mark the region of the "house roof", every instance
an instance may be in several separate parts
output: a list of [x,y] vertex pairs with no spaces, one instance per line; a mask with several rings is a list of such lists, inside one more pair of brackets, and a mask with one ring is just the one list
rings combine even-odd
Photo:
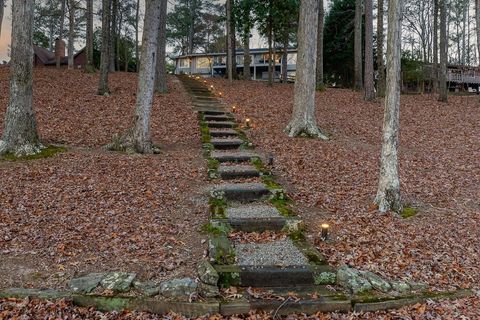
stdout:
[[[217,56],[223,56],[227,54],[224,52],[215,52],[213,53],[196,53],[184,55],[180,55],[173,58],[175,59],[186,58],[198,57]],[[254,48],[249,50],[251,54],[260,53],[268,53],[270,49],[266,48]],[[296,48],[291,47],[293,48],[288,48],[288,52],[296,52],[299,50]],[[242,49],[238,49],[237,51],[236,49],[236,54],[243,54],[244,50]],[[281,51],[276,51],[279,52]]]
[[[56,61],[54,52],[52,52],[44,48],[34,45],[33,48],[34,49],[34,53],[40,60],[44,65],[55,65]],[[62,57],[60,61],[60,65],[64,65],[68,64],[68,57]],[[74,59],[86,49],[86,47],[84,47],[74,55]]]

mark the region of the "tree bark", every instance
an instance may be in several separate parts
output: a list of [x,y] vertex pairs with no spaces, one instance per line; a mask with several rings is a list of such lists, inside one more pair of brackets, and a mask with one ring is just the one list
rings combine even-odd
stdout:
[[432,77],[432,89],[433,93],[437,93],[438,91],[438,84],[439,86],[438,79],[438,10],[438,0],[434,0],[433,17],[434,18],[433,25],[433,54]]
[[74,67],[74,50],[75,28],[75,0],[70,0],[69,3],[69,30],[68,51],[68,69],[73,69]]
[[188,54],[192,54],[194,50],[194,44],[195,24],[195,11],[196,1],[198,0],[190,0],[190,17],[189,22],[188,43]]
[[354,38],[355,36],[354,43],[354,89],[360,92],[363,88],[362,61],[362,0],[355,0],[355,8],[354,31]]
[[[59,39],[62,40],[63,40],[64,33],[65,15],[66,0],[61,0],[61,13],[60,22]],[[56,67],[59,68],[60,68],[61,64],[61,57],[59,56],[57,56],[56,63]]]
[[365,0],[365,68],[364,83],[365,93],[364,97],[366,101],[371,101],[375,99],[374,77],[373,50],[373,5],[372,0]]
[[43,147],[39,141],[36,126],[36,120],[32,105],[33,87],[33,30],[34,0],[14,0],[12,6],[12,30],[10,90],[9,102],[5,117],[5,123],[2,138],[0,141],[0,154],[10,153],[17,157],[39,153]]
[[2,25],[4,13],[5,1],[5,0],[0,0],[0,35],[1,37]]
[[296,80],[294,88],[294,99],[293,116],[285,131],[290,137],[301,136],[315,137],[327,140],[327,136],[317,127],[315,112],[315,86],[316,78],[315,74],[316,58],[317,33],[318,29],[318,0],[302,0],[300,6],[300,12],[298,34],[298,52],[297,63]]
[[110,19],[112,0],[102,0],[102,42],[101,53],[100,72],[100,76],[98,92],[99,95],[104,95],[109,93],[108,82],[109,69],[110,59],[109,51],[110,47]]
[[227,76],[230,83],[234,82],[233,81],[233,70],[234,62],[232,58],[233,54],[233,48],[232,46],[233,44],[231,40],[232,34],[234,32],[232,29],[232,22],[231,24],[232,17],[233,1],[231,0],[227,0],[226,3],[226,21],[227,43]]
[[324,43],[323,45],[324,39],[324,19],[325,13],[323,0],[319,0],[318,26],[317,47],[316,75],[316,86],[317,90],[323,90],[325,86],[324,81],[324,55],[323,51]]
[[111,72],[115,72],[115,65],[116,67],[115,59],[117,35],[117,25],[118,5],[118,1],[120,0],[112,0],[111,17],[110,35],[109,40],[109,71]]
[[269,2],[269,8],[268,27],[267,25],[268,31],[268,50],[269,54],[268,71],[268,84],[269,86],[273,86],[273,71],[274,73],[273,66],[273,58],[274,60],[273,53],[273,21],[272,12],[273,1],[271,0]]
[[447,74],[447,47],[448,43],[447,38],[447,19],[446,0],[439,0],[440,18],[440,59],[439,82],[439,102],[448,102]]
[[131,151],[145,154],[157,152],[154,147],[151,140],[150,124],[151,120],[151,112],[154,94],[156,66],[158,50],[158,34],[160,23],[161,1],[155,0],[146,0],[146,9],[141,51],[141,61],[138,79],[137,97],[135,114],[132,128],[119,137],[115,137],[113,143],[108,146],[110,149],[119,150]]
[[87,0],[87,12],[86,10],[87,17],[87,21],[86,42],[86,52],[87,62],[86,69],[89,71],[93,71],[94,68],[93,63],[93,0]]
[[378,206],[380,212],[393,211],[399,213],[403,210],[401,199],[400,188],[400,183],[398,171],[398,154],[397,154],[399,139],[400,88],[401,56],[401,33],[403,4],[403,0],[389,0],[388,21],[387,52],[387,66],[385,112],[383,126],[383,140],[381,154],[379,183],[375,202]]
[[285,83],[287,83],[288,77],[288,55],[289,37],[289,33],[290,32],[286,31],[284,37],[283,49],[282,60],[282,81]]
[[250,34],[248,31],[244,36],[243,40],[244,52],[244,79],[247,80],[251,80],[250,64],[251,64],[250,45]]
[[158,34],[158,50],[156,66],[156,86],[155,91],[161,93],[166,93],[168,88],[167,87],[167,82],[166,59],[166,37],[167,15],[167,10],[168,0],[160,0],[161,4],[160,19]]
[[137,0],[136,10],[135,25],[135,48],[136,66],[136,70],[138,73],[139,69],[139,60],[140,62],[139,53],[139,18],[140,4],[140,0]]
[[477,47],[478,53],[478,59],[477,59],[480,66],[480,0],[475,0],[475,12],[476,30]]
[[378,75],[377,96],[381,97],[385,96],[386,85],[385,78],[385,67],[383,53],[384,55],[384,34],[383,30],[384,26],[384,0],[378,0],[377,26],[377,59]]

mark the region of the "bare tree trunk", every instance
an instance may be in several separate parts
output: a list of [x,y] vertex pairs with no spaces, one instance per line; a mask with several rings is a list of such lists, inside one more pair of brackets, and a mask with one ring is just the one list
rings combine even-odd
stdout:
[[385,74],[385,67],[383,53],[384,55],[384,34],[383,30],[384,26],[384,0],[378,0],[377,26],[377,59],[378,75],[377,96],[381,97],[385,96],[386,85]]
[[290,32],[286,31],[284,37],[283,49],[282,60],[282,81],[285,83],[287,83],[288,77],[288,55],[289,37],[289,33]]
[[135,25],[135,48],[136,66],[136,70],[138,73],[139,69],[139,60],[140,62],[139,53],[139,18],[140,4],[140,0],[137,0],[136,10]]
[[398,154],[397,154],[399,139],[400,88],[401,54],[401,33],[403,4],[403,0],[389,0],[388,21],[387,52],[387,84],[386,88],[385,111],[383,127],[383,139],[381,155],[379,184],[375,201],[379,208],[379,212],[386,212],[391,210],[400,214],[403,208],[401,200],[400,187],[400,183],[398,171]]
[[446,0],[440,0],[439,4],[440,14],[440,72],[439,83],[439,101],[444,102],[448,102],[447,74],[447,28],[447,21]]
[[87,17],[87,21],[86,42],[86,53],[87,61],[86,70],[90,72],[94,70],[93,61],[93,0],[87,0],[87,12],[86,10]]
[[315,112],[315,88],[316,78],[315,74],[316,58],[316,52],[318,25],[318,0],[301,0],[298,34],[298,52],[296,78],[294,89],[294,99],[293,116],[285,131],[290,137],[301,136],[315,137],[327,140],[328,138],[317,126]]
[[9,102],[6,113],[5,120],[5,125],[0,143],[0,154],[10,153],[18,157],[32,154],[39,153],[43,147],[39,141],[36,126],[36,120],[32,105],[33,88],[33,26],[34,0],[14,0],[12,7],[12,29],[10,91]]
[[360,92],[363,88],[362,62],[362,0],[355,0],[355,9],[354,32],[354,78],[354,89]]
[[[63,40],[64,32],[65,16],[66,8],[65,10],[67,0],[61,0],[61,13],[60,22],[59,39],[62,40]],[[59,55],[57,55],[56,63],[56,67],[59,68],[60,68],[61,64],[61,56]],[[64,54],[63,52],[62,57]]]
[[108,146],[110,149],[132,151],[139,153],[152,153],[157,152],[152,143],[150,130],[151,114],[155,85],[155,79],[158,44],[158,34],[160,23],[161,1],[155,0],[147,0],[141,51],[141,61],[138,79],[137,99],[133,127],[122,135],[114,138],[114,142]]
[[324,39],[324,19],[325,13],[323,0],[319,0],[318,24],[317,47],[316,75],[316,90],[323,90],[325,86],[324,83],[324,56],[323,51],[324,43],[323,45]]
[[433,35],[433,55],[432,78],[432,89],[433,93],[437,93],[438,91],[438,84],[439,86],[438,79],[438,0],[434,0],[434,9]]
[[166,59],[166,36],[167,14],[167,10],[168,0],[160,0],[161,4],[160,19],[158,34],[158,50],[156,66],[156,92],[163,93],[167,92],[167,82]]
[[118,19],[117,35],[115,39],[116,54],[114,59],[115,67],[116,70],[120,71],[120,50],[121,34],[123,19],[123,12],[121,6],[118,11],[119,14]]
[[251,80],[251,76],[250,67],[251,61],[250,48],[250,35],[248,32],[245,36],[244,34],[243,42],[244,50],[244,79],[247,80]]
[[109,69],[110,59],[109,51],[110,47],[110,19],[112,0],[102,0],[102,42],[101,53],[100,72],[100,76],[98,92],[99,95],[104,95],[109,93],[108,82]]
[[75,0],[70,0],[69,3],[69,30],[68,51],[68,69],[73,69],[74,67],[74,49],[75,27]]
[[365,0],[365,74],[364,78],[365,84],[365,100],[370,101],[375,99],[374,77],[373,52],[373,7],[372,0]]
[[478,63],[480,66],[480,0],[475,0],[475,12],[476,30],[477,47],[478,53]]
[[269,2],[269,6],[268,29],[268,50],[269,54],[268,73],[268,85],[272,87],[274,81],[273,76],[273,58],[274,60],[273,53],[273,19],[271,9],[273,1],[271,0]]
[[188,38],[188,54],[192,54],[194,50],[194,44],[195,24],[195,11],[196,1],[198,0],[190,0],[190,16]]
[[117,32],[116,30],[117,28],[118,3],[118,1],[120,0],[112,0],[111,17],[110,35],[109,40],[109,71],[111,72],[115,72],[115,60]]
[[232,31],[230,34],[229,41],[231,42],[232,52],[231,50],[232,68],[232,75],[233,79],[238,79],[237,67],[236,50],[236,22],[233,9],[234,7],[234,0],[228,0],[231,1],[231,9],[232,7],[230,22],[230,30]]
[[4,13],[5,1],[5,0],[0,0],[0,35],[1,37],[2,25]]
[[232,19],[232,11],[233,1],[231,0],[227,0],[226,3],[226,21],[227,43],[227,76],[231,84],[233,81],[233,70],[234,62],[232,58],[233,54],[233,50],[231,38],[233,33],[231,21]]

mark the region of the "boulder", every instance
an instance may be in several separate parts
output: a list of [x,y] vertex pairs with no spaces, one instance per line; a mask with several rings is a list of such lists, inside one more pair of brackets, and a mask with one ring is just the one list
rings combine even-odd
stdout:
[[78,293],[89,293],[95,289],[100,283],[105,276],[107,274],[103,273],[94,273],[81,277],[72,279],[69,283],[69,286],[73,292]]
[[362,275],[365,279],[369,281],[373,288],[381,292],[386,293],[390,291],[391,287],[390,283],[379,276],[371,272],[362,272]]
[[162,282],[160,285],[160,294],[165,297],[170,298],[185,299],[189,299],[196,291],[197,287],[197,283],[193,279],[189,278],[184,278],[182,279],[175,279],[168,281]]
[[134,288],[144,295],[148,297],[152,297],[158,295],[159,293],[159,286],[154,283],[155,282],[148,281],[144,282],[136,281],[133,284]]
[[410,286],[408,283],[400,281],[393,281],[389,284],[391,284],[393,290],[399,293],[405,293],[409,291],[410,290]]
[[197,267],[198,276],[201,281],[202,282],[209,285],[216,286],[219,280],[219,276],[217,272],[213,266],[207,261],[204,260],[199,263]]
[[372,286],[369,281],[362,277],[361,272],[355,269],[351,268],[347,266],[343,266],[338,269],[337,276],[337,284],[347,289],[354,294],[361,294],[372,290]]
[[214,285],[211,285],[203,283],[199,283],[198,288],[199,295],[205,298],[213,298],[219,296],[220,294],[218,286]]
[[102,287],[116,292],[125,292],[129,290],[132,284],[136,277],[136,273],[116,272],[107,273],[101,282]]

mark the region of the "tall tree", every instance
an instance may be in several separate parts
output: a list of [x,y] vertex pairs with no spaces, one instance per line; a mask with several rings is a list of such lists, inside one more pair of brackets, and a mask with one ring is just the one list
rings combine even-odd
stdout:
[[364,85],[365,93],[364,97],[366,101],[371,101],[375,99],[374,77],[373,38],[373,5],[372,0],[365,0],[365,66]]
[[398,154],[397,154],[399,139],[400,88],[401,56],[401,34],[402,22],[403,0],[389,0],[388,21],[387,50],[387,81],[385,105],[385,112],[383,126],[383,140],[381,153],[380,172],[379,184],[375,201],[381,212],[393,211],[399,213],[403,208],[401,200],[400,186],[400,182],[398,170]]
[[316,75],[316,88],[319,90],[323,90],[325,85],[324,84],[324,25],[324,19],[325,13],[323,0],[319,0],[318,22],[317,49]]
[[234,77],[234,73],[233,68],[234,70],[235,63],[234,59],[231,58],[235,56],[232,38],[236,30],[232,29],[232,22],[233,18],[232,14],[233,8],[233,0],[226,0],[226,19],[227,41],[227,76],[229,81],[232,82]]
[[9,102],[6,113],[3,134],[0,143],[0,154],[10,153],[16,156],[21,156],[34,154],[40,152],[42,147],[38,137],[36,126],[36,120],[32,105],[33,87],[33,28],[34,0],[13,0],[12,7],[12,29],[10,91]]
[[93,0],[87,0],[86,7],[87,22],[86,41],[86,51],[87,63],[86,67],[88,71],[92,71],[94,69],[93,60]]
[[236,0],[234,3],[235,13],[234,15],[236,19],[236,26],[241,38],[244,51],[244,69],[243,78],[246,80],[251,80],[251,72],[250,67],[252,59],[250,53],[250,43],[251,31],[254,26],[254,21],[252,15],[251,10],[254,4],[253,0]]
[[[61,0],[61,7],[60,24],[59,40],[63,41],[64,33],[65,16],[66,10],[66,1],[68,0]],[[56,65],[57,68],[60,68],[61,62],[61,58],[58,54],[57,56]]]
[[439,0],[440,20],[440,59],[439,82],[439,101],[444,102],[448,102],[447,74],[447,48],[448,44],[447,35],[447,9],[446,0]]
[[110,45],[109,52],[109,72],[116,72],[116,51],[118,34],[117,33],[117,22],[119,10],[119,0],[112,0],[112,4],[110,20],[111,25],[110,28],[109,47]]
[[156,67],[156,85],[155,91],[162,93],[167,92],[167,81],[166,58],[166,34],[167,16],[167,12],[168,0],[160,0],[161,4],[160,19],[158,34],[158,49]]
[[110,50],[110,19],[112,3],[112,0],[102,0],[102,41],[101,52],[100,71],[100,75],[98,91],[98,95],[104,95],[109,93],[108,82],[110,59],[109,48]]
[[68,49],[68,69],[73,69],[74,67],[74,50],[75,28],[75,9],[76,5],[75,0],[69,0],[69,28]]
[[158,45],[158,34],[160,23],[161,1],[155,0],[147,0],[141,50],[141,60],[138,81],[136,107],[133,122],[133,127],[120,136],[115,137],[113,142],[109,147],[110,149],[131,151],[139,153],[154,153],[156,150],[152,143],[150,130],[151,114],[155,85],[155,75]]
[[140,0],[137,0],[136,8],[135,27],[135,50],[136,66],[136,70],[138,73],[139,69],[139,63],[140,59],[139,54],[139,22],[140,16],[139,18],[140,12]]
[[5,0],[0,0],[0,35],[1,37],[2,25],[4,12],[5,4]]
[[354,31],[354,75],[355,79],[354,84],[354,89],[358,91],[363,90],[362,59],[362,0],[355,0],[355,8]]
[[480,66],[480,0],[475,0],[475,12],[476,30],[477,49],[478,53],[478,62]]
[[384,0],[378,0],[377,23],[377,57],[376,57],[378,72],[377,94],[380,98],[385,96],[386,83],[385,82],[385,67],[383,53],[384,55],[384,31],[383,33],[384,25]]
[[318,128],[315,113],[315,82],[316,78],[315,74],[316,58],[317,33],[318,29],[318,0],[302,0],[300,6],[300,11],[298,35],[298,52],[296,78],[294,89],[294,99],[293,116],[285,131],[290,137],[302,135],[324,139],[328,139],[326,135]]
[[438,79],[438,10],[439,12],[438,0],[433,0],[434,3],[433,6],[433,53],[432,78],[432,92],[437,94],[438,90],[438,84],[439,86]]

